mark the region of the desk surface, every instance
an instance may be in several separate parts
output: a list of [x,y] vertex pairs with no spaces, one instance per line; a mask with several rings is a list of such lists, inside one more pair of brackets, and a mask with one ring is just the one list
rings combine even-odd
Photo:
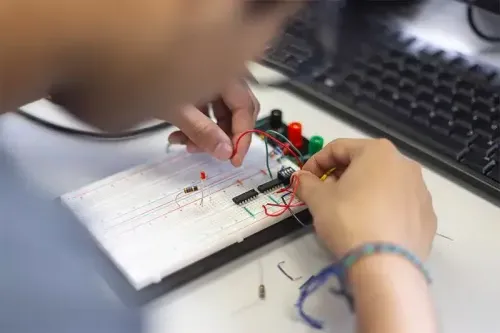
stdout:
[[[316,241],[312,233],[300,237],[282,239],[195,281],[149,305],[145,310],[150,332],[298,332],[312,331],[298,320],[294,310],[298,287],[303,281],[292,282],[280,273],[276,266],[278,262],[284,261],[289,274],[307,276],[313,274],[328,262],[328,255]],[[437,237],[429,264],[434,280],[432,287],[443,332],[457,333],[466,332],[496,333],[500,331],[500,320],[496,312],[500,291],[496,283],[500,274],[500,262],[493,256],[500,251],[500,209],[426,168],[425,178],[433,195],[439,221],[439,232],[453,240]],[[20,167],[36,186],[55,196],[163,154],[167,138],[166,132],[126,142],[100,143],[64,137],[40,128],[13,115],[5,115],[1,120],[2,136],[0,140],[10,151]],[[465,53],[478,54],[485,60],[500,63],[500,56],[491,53],[487,46],[474,38],[466,26],[464,8],[457,3],[441,4],[438,11],[433,3],[424,7],[418,18],[408,25],[408,29],[422,37]],[[364,137],[364,134],[305,102],[285,92],[266,89],[254,89],[262,104],[262,115],[266,115],[273,108],[282,108],[286,122],[297,120],[302,122],[306,137],[317,133],[329,140],[341,137]],[[353,319],[342,301],[324,291],[308,304],[309,311],[326,321],[328,332],[353,332]],[[72,119],[40,101],[24,108],[53,121],[74,126],[83,126]],[[257,295],[260,267],[262,267],[267,294],[266,301],[259,301]],[[262,68],[256,67],[255,71],[264,72]],[[449,14],[443,17],[442,12]]]

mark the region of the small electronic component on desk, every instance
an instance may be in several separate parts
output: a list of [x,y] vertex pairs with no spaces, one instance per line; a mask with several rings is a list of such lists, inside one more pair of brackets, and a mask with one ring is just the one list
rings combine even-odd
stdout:
[[242,194],[237,196],[232,199],[235,204],[239,205],[243,203],[247,202],[253,199],[258,196],[258,192],[253,189]]
[[195,185],[193,186],[189,186],[183,189],[183,192],[186,194],[192,193],[198,191],[199,187]]
[[285,185],[289,185],[291,181],[291,178],[294,172],[295,172],[293,168],[289,167],[286,167],[278,172],[278,179]]
[[264,284],[260,284],[262,285],[259,285],[259,287],[258,291],[259,297],[261,300],[265,300],[266,296],[266,290]]
[[276,178],[258,186],[257,188],[259,192],[264,193],[268,192],[282,185],[283,183],[280,179]]

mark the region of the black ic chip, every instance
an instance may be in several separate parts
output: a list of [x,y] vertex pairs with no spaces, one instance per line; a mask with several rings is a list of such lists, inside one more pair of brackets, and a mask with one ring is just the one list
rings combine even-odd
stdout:
[[277,178],[276,178],[258,186],[257,188],[259,192],[264,193],[265,193],[283,184],[281,180]]
[[258,192],[253,189],[242,194],[237,196],[232,199],[234,203],[238,205],[246,202],[253,199],[258,196]]
[[292,176],[295,171],[293,168],[289,167],[283,169],[278,172],[278,179],[286,186],[290,184]]

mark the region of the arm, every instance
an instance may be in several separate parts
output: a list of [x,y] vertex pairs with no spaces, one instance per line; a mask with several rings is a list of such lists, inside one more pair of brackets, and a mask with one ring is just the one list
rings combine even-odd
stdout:
[[349,278],[356,306],[358,333],[381,333],[394,332],[417,333],[437,333],[434,311],[427,283],[421,272],[405,259],[394,255],[380,255],[363,259],[352,267]]
[[[403,156],[387,140],[340,139],[331,143],[309,160],[298,174],[299,182],[297,195],[308,205],[314,219],[314,226],[317,233],[337,258],[342,258],[352,250],[364,245],[382,242],[393,244],[404,249],[423,261],[428,257],[436,230],[436,219],[431,198],[422,176],[421,169],[416,163]],[[436,322],[426,278],[407,258],[393,254],[366,254],[349,269],[348,276],[356,307],[358,329],[359,333],[436,333]],[[338,168],[324,182],[320,177],[332,168]]]

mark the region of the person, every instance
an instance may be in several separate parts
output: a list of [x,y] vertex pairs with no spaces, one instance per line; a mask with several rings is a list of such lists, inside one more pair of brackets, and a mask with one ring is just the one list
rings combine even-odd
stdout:
[[[82,120],[106,130],[116,131],[151,117],[165,119],[180,129],[168,138],[173,143],[185,145],[190,152],[205,152],[239,167],[250,145],[250,138],[243,142],[238,154],[232,157],[233,143],[238,134],[253,127],[258,111],[258,102],[241,79],[245,73],[245,61],[256,59],[264,51],[266,43],[279,32],[282,23],[302,6],[301,1],[183,0],[104,1],[100,0],[66,1],[3,0],[0,9],[0,111],[5,112],[48,95]],[[142,328],[140,309],[127,308],[102,284],[96,247],[85,229],[56,202],[44,200],[32,191],[6,156],[0,154],[0,332],[95,332],[139,332]],[[299,182],[298,194],[312,212],[316,232],[338,258],[357,245],[375,241],[387,241],[405,248],[425,260],[429,254],[436,226],[432,202],[417,164],[401,155],[387,140],[365,140],[341,139],[331,143],[308,161],[298,175]],[[350,268],[348,276],[356,304],[358,332],[436,332],[436,322],[427,284],[421,273],[403,257],[387,254],[365,257]],[[216,123],[209,119],[203,106],[213,100]],[[337,169],[324,183],[318,178],[332,166]]]

